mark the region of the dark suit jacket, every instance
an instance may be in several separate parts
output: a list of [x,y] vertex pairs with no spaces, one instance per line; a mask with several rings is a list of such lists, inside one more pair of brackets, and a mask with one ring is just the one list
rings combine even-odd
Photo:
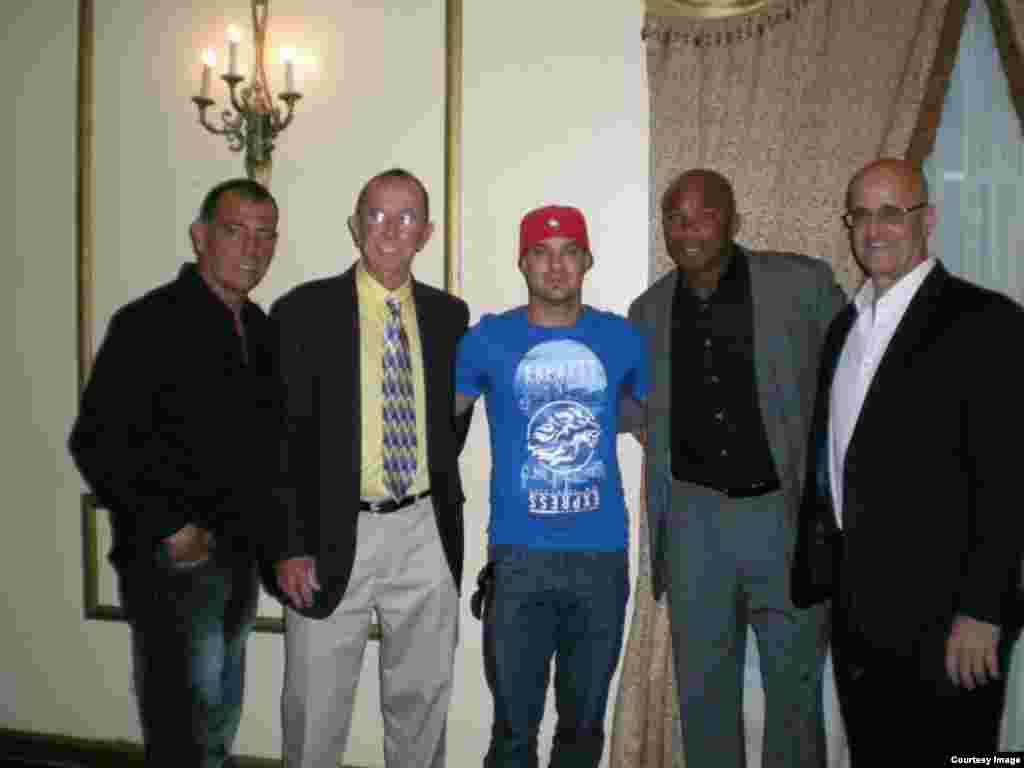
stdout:
[[[807,438],[813,404],[820,349],[827,327],[846,300],[827,263],[792,253],[748,252],[753,310],[755,378],[765,430],[786,501],[789,548],[786,557],[791,556],[796,536],[796,518],[803,485]],[[629,309],[629,318],[647,338],[650,353],[652,390],[647,399],[645,413],[647,440],[645,454],[646,511],[649,531],[653,592],[659,598],[666,582],[665,568],[673,564],[669,553],[664,552],[664,530],[671,499],[671,342],[673,299],[679,272],[673,269],[637,298]]]
[[[301,611],[312,618],[324,618],[332,613],[345,593],[354,560],[361,483],[360,334],[354,266],[340,276],[314,281],[295,288],[275,303],[270,314],[278,335],[281,372],[285,388],[286,427],[282,441],[279,521],[263,552],[268,563],[299,556],[314,556],[321,588],[311,608]],[[422,350],[425,385],[428,472],[441,540],[455,584],[460,585],[463,559],[463,495],[457,458],[464,442],[471,414],[457,420],[454,415],[454,361],[457,342],[468,326],[469,312],[464,301],[414,280],[413,291]],[[271,573],[265,571],[264,580],[269,590],[282,599]]]
[[875,649],[915,658],[931,668],[928,674],[941,675],[941,656],[953,619],[959,613],[1014,630],[1019,624],[1018,588],[1022,548],[1018,485],[1021,462],[1013,446],[1024,430],[1024,369],[1013,348],[1024,336],[1024,310],[1005,297],[953,277],[938,263],[912,300],[877,369],[864,402],[845,458],[843,532],[838,533],[829,488],[827,441],[829,402],[834,371],[857,312],[852,304],[832,323],[823,353],[794,571],[793,598],[799,606],[834,598],[834,624],[841,633],[852,632]]

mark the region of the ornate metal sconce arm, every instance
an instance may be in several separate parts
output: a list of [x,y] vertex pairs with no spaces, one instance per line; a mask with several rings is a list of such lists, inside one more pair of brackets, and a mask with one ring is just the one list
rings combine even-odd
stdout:
[[243,90],[243,98],[240,102],[237,91],[237,86],[245,79],[240,75],[227,73],[222,75],[222,79],[226,82],[228,86],[232,105],[236,112],[240,114],[248,110],[248,104],[245,102]]
[[242,130],[244,119],[243,114],[234,115],[228,110],[224,110],[220,116],[223,127],[219,128],[210,122],[207,116],[207,111],[215,102],[208,98],[198,96],[192,98],[198,109],[199,122],[209,133],[226,136],[231,150],[236,152],[241,150],[244,145],[244,134]]
[[275,134],[280,132],[289,126],[293,119],[295,103],[302,98],[302,94],[297,92],[286,92],[279,94],[279,98],[285,102],[286,108],[284,117],[282,119],[280,109],[275,109],[274,114],[274,130]]
[[229,71],[221,76],[229,89],[231,109],[226,109],[220,114],[222,127],[215,126],[207,117],[207,110],[216,103],[209,96],[209,79],[213,56],[204,69],[201,94],[192,98],[198,109],[200,124],[212,134],[225,136],[232,151],[238,152],[244,149],[246,170],[249,177],[268,183],[275,137],[292,123],[296,103],[302,95],[294,89],[291,59],[286,62],[286,91],[278,95],[284,103],[284,109],[273,106],[264,66],[266,34],[269,15],[269,0],[251,0],[255,60],[252,77],[249,82],[235,71],[237,41],[232,41],[229,47]]

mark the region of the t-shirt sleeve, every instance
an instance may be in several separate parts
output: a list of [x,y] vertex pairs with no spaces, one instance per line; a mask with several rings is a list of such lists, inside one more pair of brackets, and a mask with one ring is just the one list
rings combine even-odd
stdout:
[[485,349],[479,324],[470,328],[459,341],[456,357],[455,383],[456,393],[473,398],[478,397],[484,390],[485,382],[484,377]]
[[645,402],[649,392],[649,358],[647,345],[643,336],[630,324],[627,329],[627,340],[631,363],[628,368],[625,380],[624,394],[639,402]]

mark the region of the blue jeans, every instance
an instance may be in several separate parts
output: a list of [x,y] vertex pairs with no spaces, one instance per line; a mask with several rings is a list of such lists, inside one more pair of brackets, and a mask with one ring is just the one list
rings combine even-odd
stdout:
[[225,765],[240,722],[244,689],[245,645],[253,624],[258,588],[255,564],[246,554],[216,553],[201,565],[183,568],[173,566],[162,552],[150,562],[135,562],[123,568],[120,574],[122,601],[132,625],[135,686],[144,738],[147,766],[172,766],[186,768],[220,768]]
[[555,698],[558,717],[550,762],[552,768],[597,767],[605,744],[603,723],[610,684],[622,647],[625,612],[629,589],[627,552],[551,551],[496,545],[490,548],[490,560],[495,563],[495,595],[484,619],[484,657],[486,677],[494,699],[494,721],[490,746],[484,764],[489,768],[538,765],[537,736],[544,709],[551,657],[555,657]]

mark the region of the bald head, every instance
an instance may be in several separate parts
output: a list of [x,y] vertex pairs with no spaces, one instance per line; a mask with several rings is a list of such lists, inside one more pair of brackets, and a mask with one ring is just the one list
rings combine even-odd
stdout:
[[662,198],[662,220],[667,252],[677,266],[685,274],[689,287],[703,297],[709,296],[717,287],[718,282],[728,262],[731,251],[731,240],[736,230],[735,201],[731,183],[722,174],[706,169],[694,169],[683,173],[671,183]]
[[851,245],[857,262],[874,284],[877,299],[928,258],[927,241],[936,224],[936,212],[928,202],[927,181],[919,168],[903,159],[887,158],[872,162],[854,175],[847,189],[847,205]]
[[662,213],[668,212],[676,207],[677,199],[683,193],[689,191],[696,192],[702,201],[702,207],[719,210],[727,230],[731,230],[736,208],[733,188],[728,179],[718,172],[708,169],[693,169],[683,173],[670,184],[662,198]]
[[856,191],[866,184],[883,183],[901,191],[918,202],[927,201],[929,192],[926,178],[919,167],[902,158],[883,158],[870,163],[855,174],[848,185],[846,201],[847,209],[852,208],[851,199]]

